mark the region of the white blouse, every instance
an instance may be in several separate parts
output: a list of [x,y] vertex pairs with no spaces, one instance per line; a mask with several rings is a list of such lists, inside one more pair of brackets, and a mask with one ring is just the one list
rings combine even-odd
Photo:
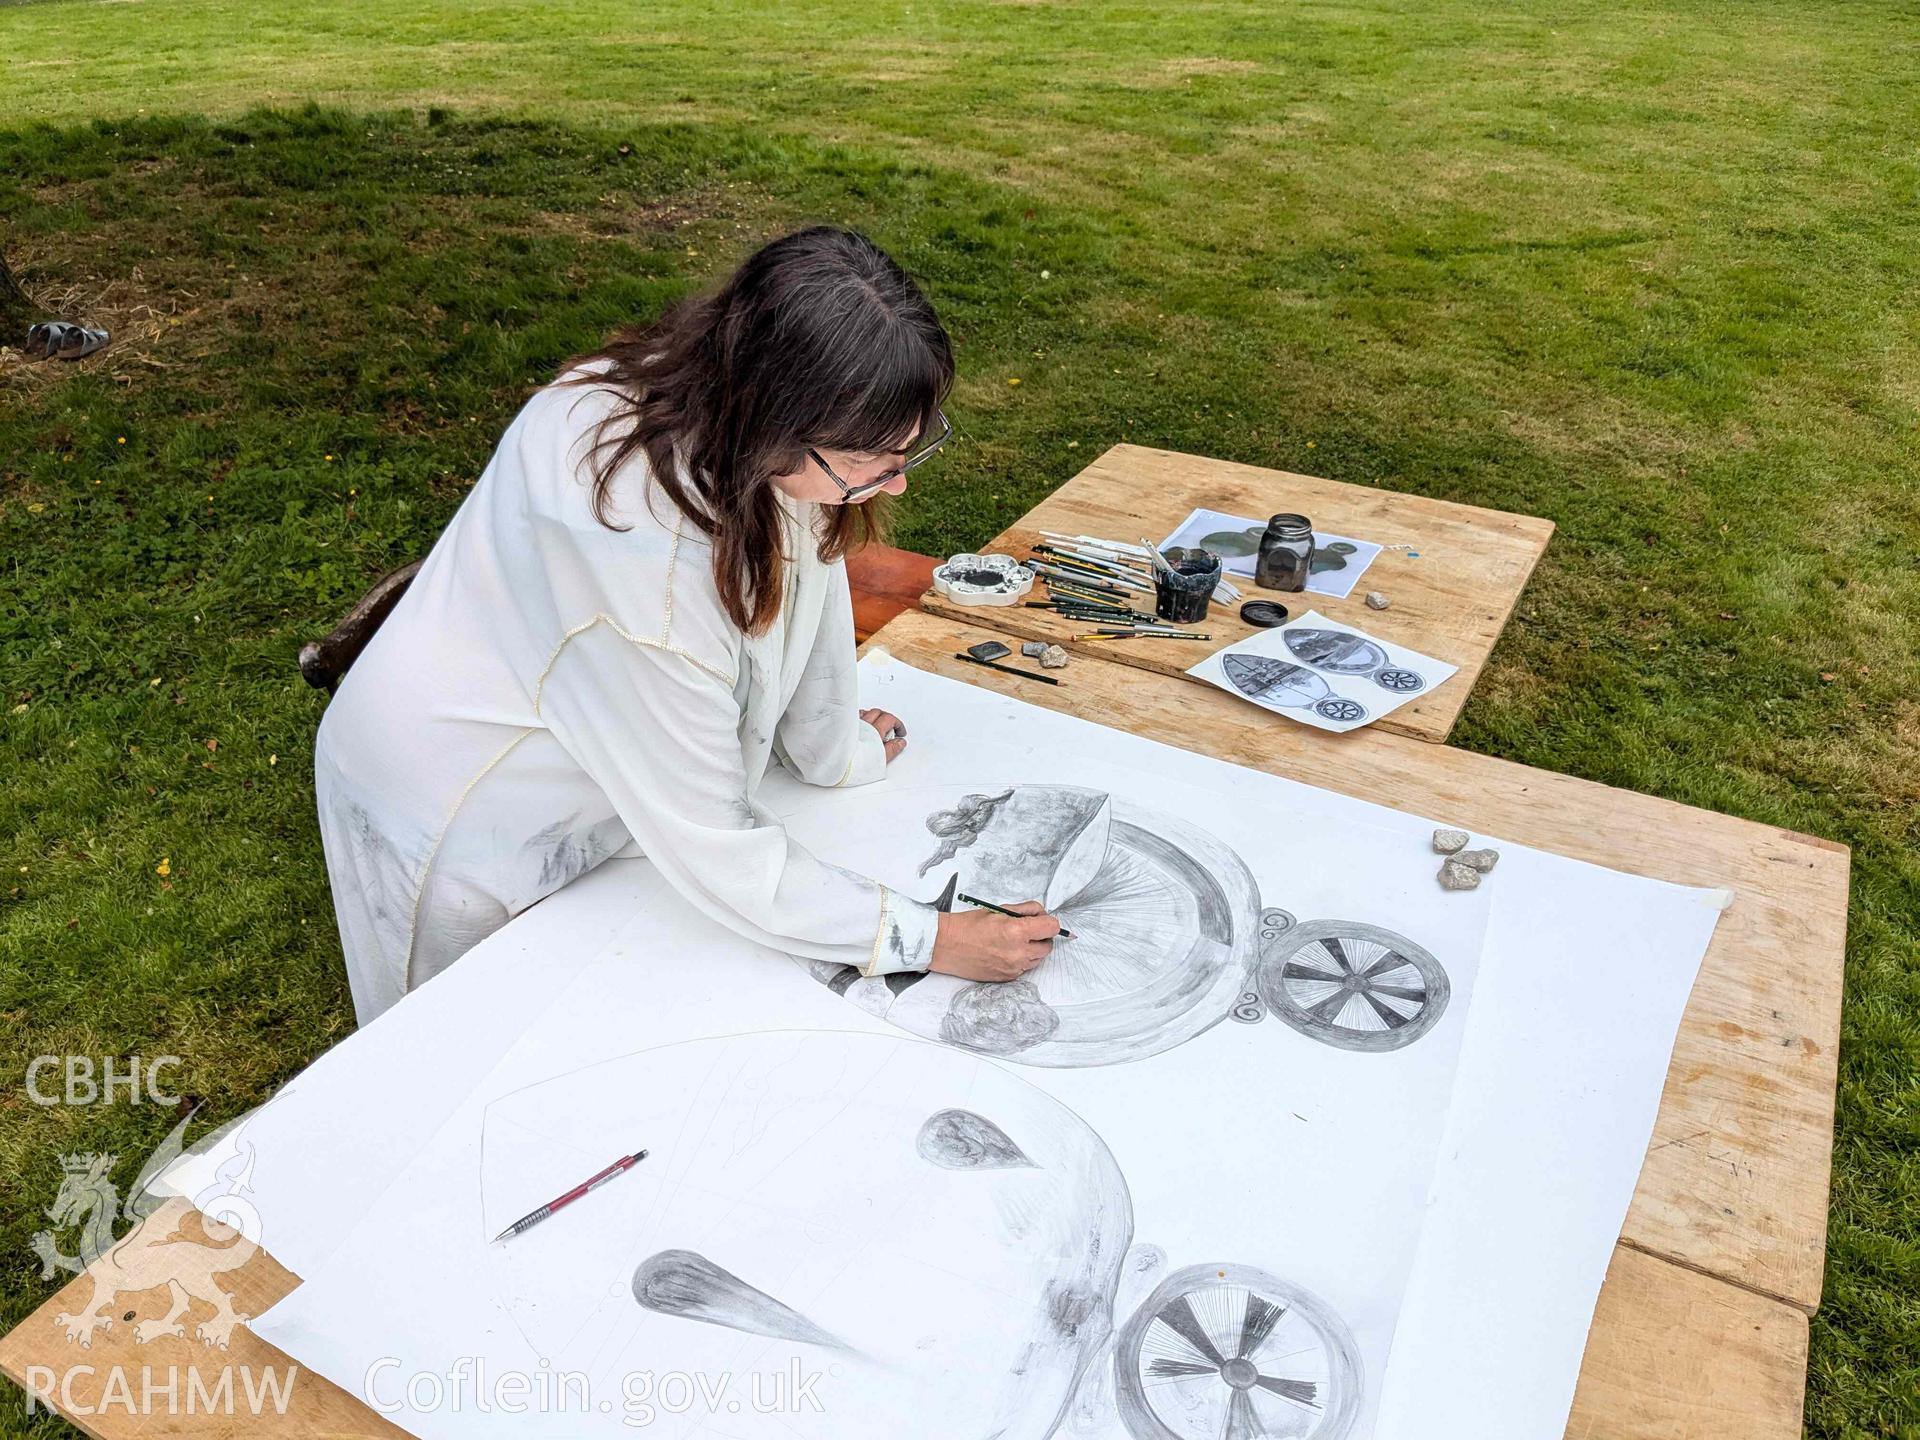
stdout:
[[869,975],[927,967],[939,918],[932,907],[810,855],[754,797],[773,756],[808,783],[845,787],[881,779],[886,761],[879,733],[859,719],[850,595],[844,563],[822,564],[812,538],[819,507],[782,500],[788,528],[786,604],[766,634],[744,634],[720,606],[706,540],[653,485],[638,455],[618,476],[613,494],[620,532],[596,519],[583,461],[594,427],[615,405],[606,388],[549,386],[527,402],[406,593],[344,678],[319,727],[314,767],[322,834],[357,1018],[363,1025],[509,918],[616,853],[646,855],[696,907],[750,939],[795,955],[850,964]]

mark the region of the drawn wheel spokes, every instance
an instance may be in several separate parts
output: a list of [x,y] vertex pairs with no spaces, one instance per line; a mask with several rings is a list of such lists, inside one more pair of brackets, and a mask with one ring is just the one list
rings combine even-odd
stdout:
[[1411,693],[1424,688],[1425,680],[1419,673],[1408,669],[1390,667],[1379,670],[1372,678],[1383,688],[1398,693]]
[[1365,720],[1367,712],[1359,703],[1344,697],[1330,697],[1316,702],[1313,708],[1317,714],[1326,719],[1343,723]]
[[1295,927],[1265,953],[1260,972],[1260,991],[1269,1009],[1293,1029],[1337,1048],[1368,1052],[1395,1050],[1412,1043],[1437,1024],[1450,996],[1450,982],[1443,967],[1427,950],[1390,931],[1357,922],[1319,921]]
[[1114,1354],[1122,1420],[1136,1440],[1246,1440],[1280,1436],[1338,1440],[1350,1430],[1361,1398],[1357,1346],[1341,1317],[1310,1292],[1249,1266],[1218,1265],[1187,1267],[1164,1280],[1129,1321]]

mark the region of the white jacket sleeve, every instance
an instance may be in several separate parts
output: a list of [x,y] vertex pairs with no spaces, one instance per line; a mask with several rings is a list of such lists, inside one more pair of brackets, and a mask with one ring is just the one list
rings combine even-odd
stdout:
[[813,856],[748,797],[738,731],[740,713],[729,681],[689,654],[626,636],[604,618],[563,645],[540,686],[538,712],[559,742],[608,795],[638,844],[681,893],[710,917],[761,944],[790,953],[853,965],[866,976],[928,967],[939,916],[931,907]]
[[844,563],[836,563],[828,570],[827,591],[814,642],[796,688],[776,729],[776,752],[786,768],[806,783],[823,786],[860,786],[883,778],[886,770],[885,745],[878,731],[859,718],[857,661],[849,585]]

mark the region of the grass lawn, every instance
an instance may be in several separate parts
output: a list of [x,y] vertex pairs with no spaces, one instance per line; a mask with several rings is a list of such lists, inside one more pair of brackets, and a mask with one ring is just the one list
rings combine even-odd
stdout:
[[[1815,1437],[1920,1436],[1920,331],[1920,46],[1913,4],[1591,5],[1322,0],[1293,4],[820,3],[797,6],[414,1],[0,4],[0,245],[41,301],[112,324],[123,343],[85,368],[0,360],[0,1171],[0,1326],[50,1294],[27,1245],[72,1150],[146,1154],[173,1120],[153,1106],[35,1107],[22,1090],[36,1054],[185,1056],[168,1080],[222,1119],[255,1102],[352,1028],[313,816],[308,752],[322,702],[297,679],[293,656],[384,569],[425,552],[524,396],[565,356],[718,274],[769,232],[821,217],[864,227],[923,277],[958,341],[957,442],[900,507],[899,543],[940,554],[984,540],[1110,443],[1124,438],[1552,517],[1560,530],[1455,735],[1457,744],[1847,842],[1856,858],[1826,1297],[1814,1324],[1807,1426]],[[69,1434],[4,1402],[0,1436]]]

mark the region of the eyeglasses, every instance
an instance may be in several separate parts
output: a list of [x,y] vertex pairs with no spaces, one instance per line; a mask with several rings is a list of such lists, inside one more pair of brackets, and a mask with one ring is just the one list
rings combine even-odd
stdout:
[[806,453],[841,490],[844,501],[849,502],[869,496],[926,461],[950,439],[953,432],[943,412],[936,411],[938,432],[905,460],[900,466],[886,471],[876,478],[857,485],[851,485],[835,473],[817,449],[809,448]]

